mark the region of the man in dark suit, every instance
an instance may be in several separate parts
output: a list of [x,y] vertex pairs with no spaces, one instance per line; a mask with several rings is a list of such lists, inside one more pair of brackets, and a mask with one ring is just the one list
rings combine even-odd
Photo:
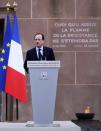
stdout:
[[28,73],[27,62],[28,61],[34,61],[43,60],[47,60],[51,61],[55,60],[54,52],[53,52],[52,48],[51,48],[44,46],[44,35],[41,33],[37,33],[36,35],[35,33],[34,39],[35,43],[35,47],[27,51],[26,58],[24,63],[24,67],[27,73]]

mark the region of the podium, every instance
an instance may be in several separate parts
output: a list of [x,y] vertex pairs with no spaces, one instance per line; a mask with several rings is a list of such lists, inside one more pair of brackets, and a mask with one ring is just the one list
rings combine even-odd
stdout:
[[60,65],[60,61],[29,61],[27,62],[27,66],[29,69],[29,73],[31,89],[32,104],[33,116],[33,120],[36,126],[51,126],[53,124],[54,116],[55,106],[56,96],[57,84],[58,76],[58,72]]

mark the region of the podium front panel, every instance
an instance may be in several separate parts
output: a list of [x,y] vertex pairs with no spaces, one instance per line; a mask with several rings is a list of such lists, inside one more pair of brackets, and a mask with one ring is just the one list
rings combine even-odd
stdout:
[[55,102],[56,98],[57,83],[58,77],[58,69],[60,68],[56,67],[30,67],[29,70],[30,77],[31,91],[32,102],[33,114],[33,120],[35,123],[36,124],[43,125],[41,124],[46,125],[52,124],[52,123],[54,119]]

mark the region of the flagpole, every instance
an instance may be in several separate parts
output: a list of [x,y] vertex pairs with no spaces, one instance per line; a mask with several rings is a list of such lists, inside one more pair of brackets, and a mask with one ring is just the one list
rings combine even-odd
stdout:
[[[1,111],[1,121],[4,121],[8,119],[8,94],[5,95],[2,91],[2,111]],[[0,7],[0,11],[7,11],[7,16],[9,14],[10,11],[10,9],[13,9],[14,10],[13,8],[11,8],[11,6],[9,2],[6,5],[5,7]],[[4,110],[4,109],[6,109]],[[5,108],[6,107],[6,108]],[[5,116],[5,117],[4,117]]]
[[[6,121],[12,121],[13,119],[13,101],[14,103],[13,97],[8,94],[6,94]],[[11,6],[9,2],[6,4],[7,10],[7,14],[8,16],[10,12],[10,8]]]
[[[18,99],[16,99],[16,118],[18,121],[19,117],[19,109],[18,111],[19,106]],[[14,1],[13,5],[14,9],[14,15],[16,15],[16,11],[17,7],[18,4]]]
[[[5,102],[6,100],[6,118],[5,118],[7,122],[8,118],[8,94],[6,94],[5,98],[6,96]],[[9,1],[6,5],[7,9],[7,15],[9,15],[10,8],[10,4]]]

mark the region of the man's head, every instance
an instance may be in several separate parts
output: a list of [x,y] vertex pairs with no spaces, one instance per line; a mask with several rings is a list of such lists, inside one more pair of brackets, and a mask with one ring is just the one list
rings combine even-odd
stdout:
[[36,34],[35,34],[34,38],[36,46],[39,47],[43,46],[44,42],[44,35],[42,33],[38,33]]

